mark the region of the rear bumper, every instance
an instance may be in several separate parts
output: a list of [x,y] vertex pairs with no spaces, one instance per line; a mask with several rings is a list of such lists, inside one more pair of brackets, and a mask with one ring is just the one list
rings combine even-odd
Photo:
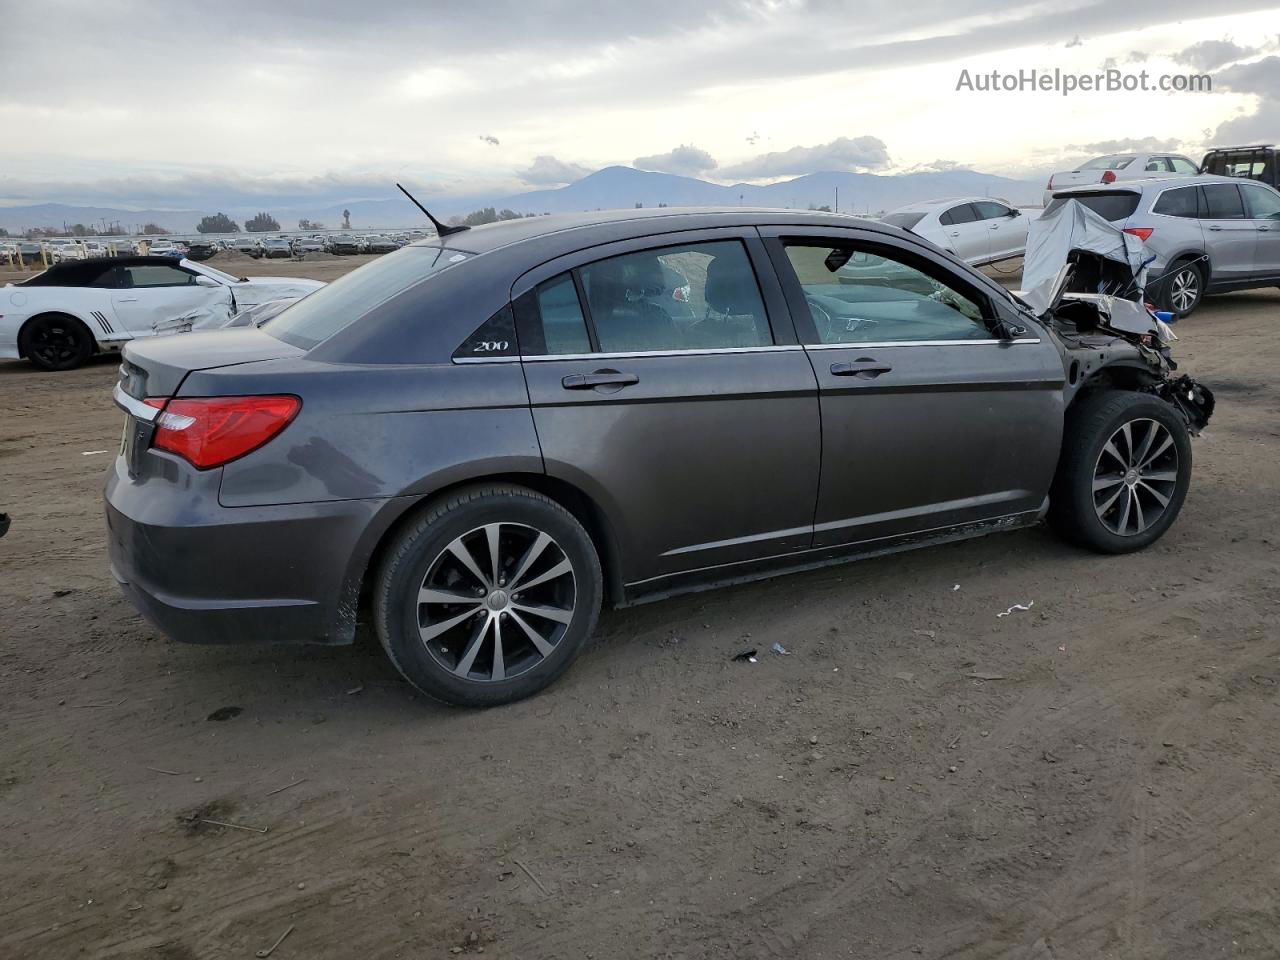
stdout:
[[261,507],[224,508],[217,503],[218,471],[200,475],[196,489],[165,483],[131,481],[119,458],[105,489],[110,566],[126,597],[161,631],[174,640],[197,643],[350,643],[354,636],[360,588],[372,551],[385,529],[409,504],[400,500],[354,500]]

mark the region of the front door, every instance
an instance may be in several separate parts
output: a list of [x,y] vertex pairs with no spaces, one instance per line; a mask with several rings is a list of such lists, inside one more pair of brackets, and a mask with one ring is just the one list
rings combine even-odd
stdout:
[[941,262],[886,237],[854,231],[808,231],[797,237],[781,235],[766,242],[784,280],[793,317],[818,379],[823,431],[823,456],[814,546],[867,542],[1005,518],[1025,518],[1042,508],[1059,455],[1063,417],[1063,363],[1056,347],[1032,328],[1012,340],[998,340],[989,326],[1001,314],[1014,318],[1012,307]]
[[1239,187],[1246,202],[1246,211],[1255,231],[1254,271],[1258,276],[1270,278],[1280,277],[1280,195],[1275,190],[1259,185],[1241,183]]
[[586,492],[603,509],[619,542],[625,582],[637,583],[672,574],[792,553],[810,547],[821,445],[816,383],[803,348],[797,344],[782,297],[754,230],[714,230],[620,242],[567,257],[523,277],[513,289],[522,356],[537,431],[547,471]]
[[198,284],[194,274],[179,268],[176,263],[172,266],[165,264],[130,264],[112,267],[113,276],[112,302],[120,327],[134,337],[181,332],[195,327],[215,327],[230,316],[232,300],[230,288],[223,286],[205,286]]
[[989,247],[987,259],[994,261],[1022,255],[1026,248],[1028,232],[1027,218],[1019,211],[1004,204],[994,201],[978,201],[973,204],[988,231]]
[[1207,183],[1201,187],[1205,202],[1202,223],[1205,247],[1214,281],[1233,281],[1247,279],[1254,273],[1254,254],[1256,243],[1256,232],[1253,222],[1246,217],[1243,200],[1238,186],[1233,183]]

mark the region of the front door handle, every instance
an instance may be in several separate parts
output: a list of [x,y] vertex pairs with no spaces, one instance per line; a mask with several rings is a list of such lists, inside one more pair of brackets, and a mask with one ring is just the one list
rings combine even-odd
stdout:
[[1206,228],[1210,231],[1217,232],[1221,232],[1224,228],[1219,225],[1210,225]]
[[125,303],[128,302],[137,302],[139,298],[133,297],[129,298],[119,298],[119,302]]
[[639,383],[638,375],[611,370],[599,370],[589,374],[569,375],[562,378],[562,385],[565,389],[574,390],[592,389],[603,386],[629,386]]
[[949,232],[949,236],[953,237],[958,237],[961,235],[959,231]]
[[878,362],[868,358],[859,358],[852,362],[840,362],[831,364],[830,369],[831,374],[835,376],[855,376],[866,379],[872,379],[892,370],[891,365]]

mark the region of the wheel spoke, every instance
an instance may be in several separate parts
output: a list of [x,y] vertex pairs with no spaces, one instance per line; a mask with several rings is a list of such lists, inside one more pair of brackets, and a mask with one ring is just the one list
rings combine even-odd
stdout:
[[520,590],[526,590],[566,574],[572,572],[572,563],[566,558],[543,573],[525,583],[520,586]]
[[1134,464],[1140,464],[1144,462],[1153,443],[1160,430],[1159,425],[1154,421],[1150,421],[1150,425],[1142,442],[1138,450],[1133,459]]
[[1093,481],[1093,492],[1096,493],[1116,485],[1124,482],[1123,476],[1106,476],[1104,477],[1095,477]]
[[491,674],[491,680],[498,681],[505,679],[505,669],[501,622],[501,617],[492,617],[494,640],[493,662]]
[[1124,437],[1126,450],[1128,459],[1125,462],[1127,466],[1132,466],[1135,462],[1133,455],[1132,425],[1129,421],[1122,425],[1120,431]]
[[1140,474],[1140,479],[1144,481],[1171,482],[1176,482],[1177,478],[1177,474],[1176,470],[1167,470],[1163,471],[1145,472]]
[[523,630],[540,654],[545,657],[550,655],[553,651],[553,646],[543,637],[522,617],[516,611],[511,611],[510,616]]
[[485,531],[490,557],[492,575],[489,582],[491,586],[497,585],[500,577],[500,524],[486,524]]
[[1131,498],[1136,516],[1137,532],[1141,534],[1147,527],[1147,525],[1141,503],[1141,499],[1138,494],[1136,487],[1131,489]]
[[490,614],[472,637],[467,648],[454,669],[454,673],[464,677],[469,673],[474,662],[488,635],[490,626],[494,620],[494,616]]
[[451,629],[477,613],[481,607],[477,605],[448,619],[419,628],[420,636],[424,643],[428,643],[436,637]]
[[419,591],[418,602],[422,604],[467,604],[474,608],[478,603],[478,598],[474,595],[436,588],[424,587]]
[[515,609],[525,613],[534,615],[564,624],[570,623],[574,613],[573,609],[563,609],[554,607],[529,605],[514,603],[512,605]]
[[1140,469],[1144,469],[1161,456],[1174,442],[1171,435],[1166,434],[1159,447],[1152,452],[1141,462]]
[[449,552],[473,575],[486,590],[492,589],[493,583],[481,570],[470,550],[463,542],[461,537],[451,543],[448,548]]
[[1129,516],[1131,511],[1133,496],[1131,489],[1127,487],[1123,489],[1126,495],[1121,508],[1121,513],[1118,523],[1118,532],[1124,536],[1127,529]]
[[1114,437],[1104,445],[1103,451],[1109,454],[1125,467],[1129,466],[1128,460],[1120,454],[1114,443]]
[[1105,514],[1122,494],[1125,492],[1125,487],[1116,490],[1103,504],[1095,506],[1099,517]]
[[520,561],[510,581],[510,588],[513,592],[521,587],[521,581],[527,572],[542,553],[546,546],[552,542],[550,536],[543,532],[539,532],[534,542],[528,549]]
[[1170,498],[1161,493],[1154,488],[1144,482],[1139,481],[1139,486],[1156,499],[1162,508],[1168,505]]

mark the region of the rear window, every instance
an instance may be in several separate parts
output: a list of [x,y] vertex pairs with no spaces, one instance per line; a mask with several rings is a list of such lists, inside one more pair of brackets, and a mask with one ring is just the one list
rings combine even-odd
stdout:
[[1134,157],[1116,156],[1106,156],[1090,160],[1080,166],[1079,170],[1093,170],[1097,169],[1110,170],[1117,170],[1124,169],[1133,161]]
[[1152,209],[1152,213],[1169,216],[1187,218],[1195,218],[1199,217],[1198,204],[1198,188],[1193,186],[1167,190],[1161,195]]
[[918,222],[924,218],[925,213],[921,212],[903,212],[901,213],[891,213],[884,216],[881,222],[897,227],[908,230],[914,227]]
[[1126,219],[1134,213],[1139,201],[1139,193],[1125,191],[1069,193],[1057,194],[1044,211],[1046,215],[1062,206],[1070,198],[1078,201],[1110,222],[1118,222]]
[[377,306],[431,276],[472,256],[464,252],[431,246],[423,247],[408,246],[382,257],[313,292],[275,318],[262,329],[285,342],[309,350],[332,336]]

